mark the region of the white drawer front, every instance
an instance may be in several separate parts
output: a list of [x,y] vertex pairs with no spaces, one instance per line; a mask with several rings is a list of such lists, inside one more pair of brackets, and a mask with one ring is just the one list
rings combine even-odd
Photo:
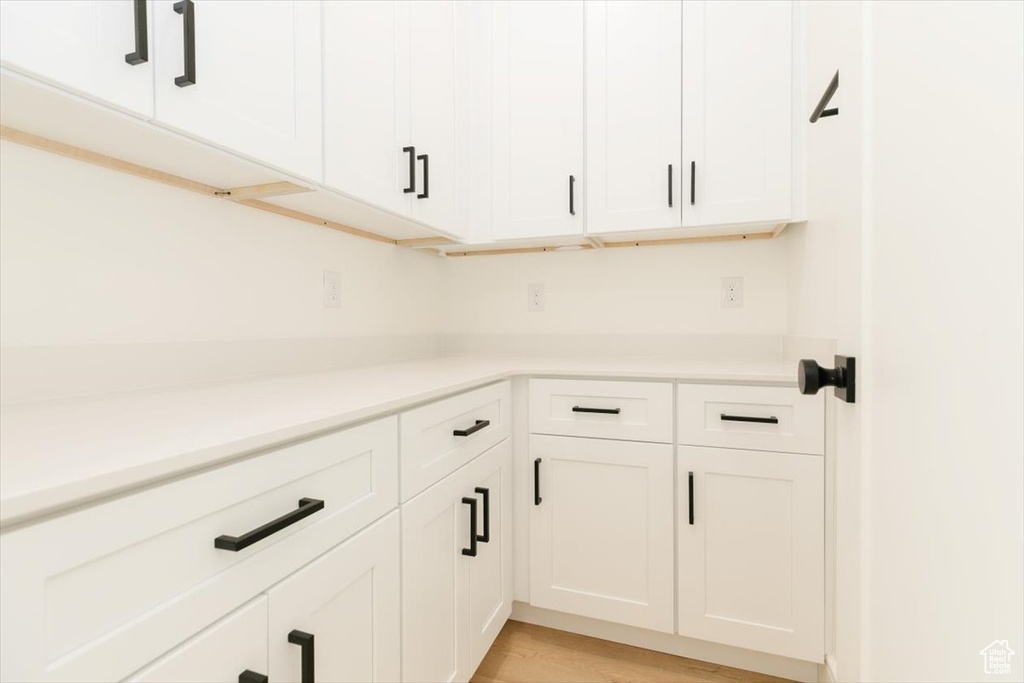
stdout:
[[530,383],[530,433],[668,443],[672,443],[672,387],[671,383],[615,381],[534,379]]
[[[0,644],[0,677],[4,680],[119,680],[187,638],[397,505],[397,424],[393,417],[303,442],[2,535],[0,543],[5,562],[0,566],[3,640]],[[298,509],[302,498],[324,500],[324,507],[238,552],[215,547],[214,539],[228,535],[238,537]]]
[[[401,501],[406,501],[509,436],[511,413],[510,382],[505,381],[444,399],[403,413],[400,422],[401,446]],[[465,436],[456,435],[457,431],[473,430],[480,421],[488,421],[487,425]]]
[[824,396],[804,396],[794,387],[741,386],[723,385],[682,384],[677,387],[677,442],[681,444],[821,455],[824,451]]

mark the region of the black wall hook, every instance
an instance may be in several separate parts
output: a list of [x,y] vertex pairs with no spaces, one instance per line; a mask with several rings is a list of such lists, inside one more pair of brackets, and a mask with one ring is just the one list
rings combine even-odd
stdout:
[[839,108],[825,109],[834,95],[838,88],[839,82],[839,71],[837,70],[810,117],[810,122],[814,123],[821,117],[825,117],[839,115]]

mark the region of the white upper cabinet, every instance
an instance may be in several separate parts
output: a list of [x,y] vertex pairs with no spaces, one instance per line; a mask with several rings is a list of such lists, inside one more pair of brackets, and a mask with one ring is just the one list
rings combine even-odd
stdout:
[[681,3],[677,0],[601,0],[586,3],[587,163],[587,230],[591,233],[680,227],[682,203],[681,132],[681,74],[682,52]]
[[683,125],[684,201],[682,219],[684,227],[786,221],[792,215],[792,3],[787,0],[766,0],[755,2],[689,0],[683,3]]
[[155,75],[155,114],[158,122],[301,177],[317,181],[322,178],[320,4],[314,0],[265,0],[243,3],[226,0],[156,0],[152,6],[157,52]]
[[397,86],[398,6],[394,1],[362,0],[349,2],[328,2],[323,5],[324,64],[324,185],[400,215],[408,212],[409,194],[403,192],[409,171],[399,138]]
[[153,115],[153,73],[152,8],[148,1],[100,0],[89,2],[78,0],[45,1],[31,0],[3,0],[0,4],[0,58],[4,66],[23,72],[147,118]]
[[584,3],[580,0],[560,0],[549,2],[511,2],[503,0],[493,3],[492,45],[493,49],[493,232],[496,239],[529,238],[583,234],[584,204]]

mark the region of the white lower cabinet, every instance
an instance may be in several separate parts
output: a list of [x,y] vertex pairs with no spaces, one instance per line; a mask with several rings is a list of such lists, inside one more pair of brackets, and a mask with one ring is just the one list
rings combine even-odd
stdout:
[[403,681],[467,681],[511,613],[512,586],[511,527],[512,476],[510,443],[507,439],[402,505],[402,648]]
[[824,523],[823,458],[819,456],[680,446],[678,458],[679,503],[678,538],[678,628],[680,635],[816,662],[823,662]]
[[673,446],[662,444],[534,435],[530,436],[530,456],[534,466],[534,496],[530,522],[531,556],[530,592],[532,605],[664,632],[673,632]]
[[248,683],[266,682],[267,663],[267,597],[260,596],[203,631],[127,680],[133,683],[233,683],[237,681]]
[[400,629],[399,574],[399,517],[396,511],[292,575],[269,591],[269,640],[270,680],[277,682],[321,680],[333,683],[383,681],[397,681],[399,677]]

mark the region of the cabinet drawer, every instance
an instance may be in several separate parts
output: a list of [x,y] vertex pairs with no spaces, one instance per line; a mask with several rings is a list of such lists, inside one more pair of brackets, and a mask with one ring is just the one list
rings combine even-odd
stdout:
[[677,442],[682,444],[821,455],[824,451],[824,409],[823,396],[804,396],[794,387],[786,387],[682,384],[677,387]]
[[[2,535],[0,549],[5,560],[0,567],[0,625],[5,636],[0,644],[0,677],[4,680],[120,680],[186,639],[397,505],[397,424],[393,417],[305,441]],[[228,535],[246,540],[246,533],[277,520],[279,529],[238,551],[215,547],[215,539]],[[299,504],[301,499],[323,500],[323,509]]]
[[535,379],[530,381],[530,429],[532,433],[668,443],[672,443],[672,387],[671,383],[576,380]]
[[406,501],[507,437],[510,432],[510,383],[505,381],[444,399],[403,413],[400,422],[401,450],[401,501]]
[[268,608],[266,595],[260,597],[205,630],[130,678],[130,683],[235,683],[244,671],[265,675],[268,670],[267,635]]

